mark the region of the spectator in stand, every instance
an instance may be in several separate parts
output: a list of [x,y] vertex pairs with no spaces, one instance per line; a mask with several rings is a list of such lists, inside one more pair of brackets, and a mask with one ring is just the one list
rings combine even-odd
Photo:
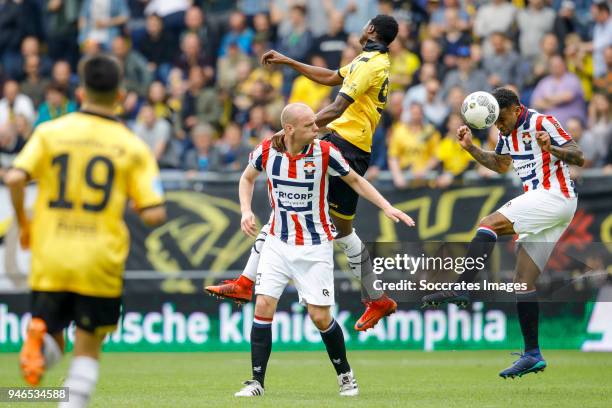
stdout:
[[[437,148],[436,153],[436,158],[441,165],[442,171],[436,181],[436,186],[440,188],[446,188],[452,183],[454,179],[460,176],[474,164],[474,160],[471,155],[460,146],[457,140],[457,129],[463,125],[463,121],[458,113],[451,113],[446,121],[446,127],[447,131]],[[476,146],[480,146],[480,141],[476,138],[474,142]]]
[[[316,112],[320,110],[329,101],[332,89],[330,86],[323,85],[315,82],[300,74],[293,82],[292,90],[288,102],[293,103],[300,102],[304,103],[310,107]],[[313,55],[309,63],[313,66],[324,68],[328,68],[325,61],[321,55]]]
[[604,53],[607,47],[612,46],[612,18],[610,15],[610,7],[607,1],[600,1],[593,4],[591,8],[591,12],[595,24],[593,30],[593,40],[591,46],[593,54],[594,66],[594,77],[598,79],[603,77],[608,73],[605,60]]
[[215,152],[218,157],[215,161],[218,163],[218,171],[229,172],[238,172],[243,170],[248,163],[249,155],[253,147],[243,140],[241,127],[237,124],[232,122],[227,125],[224,131],[221,140],[216,144]]
[[249,142],[253,147],[263,140],[269,137],[274,133],[268,122],[265,107],[260,105],[255,105],[250,109],[248,122],[243,127],[243,134],[242,139]]
[[79,17],[79,43],[82,44],[88,40],[92,40],[98,43],[106,50],[110,50],[112,44],[114,39],[121,34],[120,27],[128,22],[129,16],[129,8],[126,0],[84,0],[81,6]]
[[134,133],[147,144],[153,153],[158,163],[160,163],[170,140],[172,130],[170,125],[167,120],[158,117],[153,106],[146,104],[141,107],[138,117],[138,119],[133,128]]
[[28,34],[25,29],[25,20],[24,5],[22,1],[14,0],[11,0],[2,2],[0,12],[0,63],[3,67],[5,72],[9,78],[17,78],[21,69],[21,62],[19,57],[21,44],[23,37]]
[[12,79],[5,82],[3,89],[4,98],[0,99],[0,124],[14,124],[17,115],[22,115],[31,123],[33,123],[35,118],[35,113],[33,104],[30,98],[26,95],[20,92],[19,83]]
[[[488,39],[490,35],[496,32],[501,32],[506,34],[510,34],[516,18],[517,10],[515,6],[510,2],[506,0],[493,0],[484,4],[477,9],[474,24],[474,34],[483,39]],[[485,45],[485,55],[490,49]]]
[[[601,166],[607,150],[607,146],[612,143],[612,113],[610,109],[610,98],[603,94],[594,94],[588,109],[588,129],[584,132],[583,143],[590,146],[585,149],[585,159],[590,159],[593,166],[597,167]],[[587,158],[587,152],[592,152],[593,157]]]
[[421,44],[420,51],[420,55],[423,65],[427,63],[433,64],[437,69],[437,78],[441,80],[446,76],[448,69],[445,65],[441,63],[441,57],[442,53],[440,45],[434,40],[430,39],[425,39]]
[[162,82],[158,81],[153,81],[149,87],[147,94],[147,105],[153,108],[156,118],[165,119],[172,124],[175,119],[175,111],[169,100],[166,90]]
[[436,68],[434,64],[430,63],[424,63],[420,68],[416,85],[411,86],[405,94],[402,105],[405,116],[404,118],[407,119],[410,105],[414,103],[424,104],[427,96],[427,92],[425,84],[432,79],[437,79],[436,74]]
[[337,9],[343,14],[345,22],[344,29],[348,34],[355,34],[359,35],[368,21],[378,14],[378,5],[376,0],[345,0]]
[[128,38],[121,36],[116,36],[112,43],[112,54],[119,59],[123,66],[124,88],[130,93],[135,93],[141,97],[145,97],[149,86],[153,78],[147,66],[147,61],[139,52],[132,49]]
[[[289,15],[292,25],[291,30],[288,34],[280,36],[277,47],[279,52],[297,61],[304,61],[307,57],[313,41],[312,36],[306,24],[305,15],[306,17],[306,11],[305,7],[298,5],[291,7]],[[297,76],[297,72],[293,69],[284,65],[281,70],[283,74],[283,83],[282,92],[283,96],[288,97],[291,91],[291,87],[294,80]]]
[[400,41],[396,40],[390,44],[389,49],[390,66],[389,71],[389,91],[394,92],[392,91],[400,90],[405,91],[412,82],[414,73],[420,68],[420,61],[417,55],[407,50]]
[[[540,80],[549,74],[550,61],[554,55],[558,55],[559,42],[555,35],[551,33],[547,33],[542,38],[540,45],[540,51],[536,57],[532,59],[532,65],[529,73],[524,82],[524,86],[534,87]],[[525,63],[525,59],[523,57],[523,63]]]
[[75,112],[77,109],[76,103],[68,98],[66,95],[65,89],[59,85],[54,83],[50,83],[47,88],[45,95],[45,102],[39,106],[36,122],[34,124],[34,128],[40,124],[60,117],[68,113]]
[[519,45],[521,55],[526,58],[532,59],[540,53],[539,44],[545,33],[552,31],[555,17],[555,12],[551,8],[546,6],[544,0],[530,0],[528,7],[524,9],[519,10],[517,17],[517,23],[519,30]]
[[21,43],[21,52],[18,60],[20,65],[19,69],[15,74],[15,79],[22,80],[25,78],[25,73],[23,69],[26,57],[35,56],[39,57],[41,74],[46,77],[50,74],[52,67],[52,61],[46,56],[41,54],[40,49],[40,42],[35,36],[26,36]]
[[[223,57],[219,57],[217,61],[217,82],[220,87],[228,90],[236,87],[240,78],[239,72],[245,70],[247,71],[245,79],[251,69],[251,61],[249,57],[240,50],[237,43],[234,42],[229,44],[227,53]],[[241,66],[246,64],[246,68]]]
[[210,87],[205,87],[204,77],[202,68],[196,67],[192,67],[189,73],[188,88],[183,97],[181,117],[182,117],[182,128],[187,131],[189,130],[199,122],[205,122],[215,126],[219,126],[222,118],[224,108],[219,98],[217,89]]
[[205,76],[205,83],[213,79],[215,72],[214,68],[212,64],[214,60],[211,55],[206,55],[203,51],[199,36],[195,33],[189,32],[184,35],[181,41],[181,53],[175,65],[183,72],[184,79],[188,77],[191,68],[196,67],[201,67]]
[[209,23],[204,13],[200,7],[192,6],[185,12],[185,24],[186,28],[184,34],[189,33],[193,33],[198,36],[203,54],[209,58],[210,62],[213,66],[216,64],[217,52],[219,41],[218,33]]
[[456,86],[461,86],[468,94],[477,91],[489,91],[492,89],[488,83],[488,79],[486,73],[482,70],[474,67],[474,63],[471,57],[471,53],[469,47],[462,47],[457,50],[456,61],[457,59],[457,68],[447,73],[444,79],[443,90],[443,97],[446,97],[451,87]]
[[598,92],[602,92],[612,95],[612,44],[605,49],[604,54],[604,58],[606,66],[606,74],[602,77],[594,79],[593,84],[595,88]]
[[191,137],[193,144],[193,148],[186,151],[183,162],[183,168],[193,174],[194,172],[215,171],[219,168],[218,160],[219,156],[216,152],[213,140],[215,132],[212,126],[206,123],[199,123],[193,126]]
[[51,77],[51,81],[61,86],[66,92],[68,98],[73,99],[75,98],[75,91],[78,85],[78,78],[72,74],[71,67],[67,61],[63,60],[60,60],[55,62],[52,69]]
[[27,141],[27,137],[24,137],[20,131],[25,129],[27,135],[31,130],[31,126],[27,119],[22,115],[16,115],[14,123],[0,123],[0,176],[11,166],[15,156],[25,145]]
[[551,74],[540,81],[533,92],[531,104],[542,113],[556,117],[560,122],[563,127],[570,118],[575,117],[586,122],[585,101],[581,85],[577,76],[567,71],[565,63],[562,57],[557,55],[551,59],[551,64],[550,68]]
[[164,30],[162,18],[154,13],[146,17],[146,33],[140,44],[139,50],[148,62],[148,68],[155,78],[165,83],[173,63],[177,56],[177,49],[178,41],[171,31]]
[[218,52],[218,57],[222,57],[227,54],[230,44],[236,43],[243,54],[250,55],[252,42],[254,37],[254,33],[252,29],[247,26],[246,16],[239,11],[235,11],[230,15],[229,22],[229,27],[230,31],[225,34],[222,38]]
[[520,73],[521,63],[520,58],[516,52],[512,48],[511,43],[504,33],[497,32],[490,35],[490,41],[493,52],[489,56],[485,56],[483,62],[483,67],[488,77],[488,83],[493,88],[508,84],[514,84],[521,88],[522,84],[522,79]]
[[49,57],[53,60],[65,60],[69,61],[72,67],[76,69],[79,56],[78,41],[78,25],[80,0],[46,0],[46,11],[47,43]]
[[36,55],[32,55],[25,58],[24,66],[25,78],[20,84],[21,89],[23,93],[30,97],[34,105],[37,106],[44,100],[45,94],[49,80],[42,76],[40,70],[40,58]]
[[253,43],[257,42],[264,43],[270,45],[275,43],[276,41],[275,31],[271,25],[269,17],[266,13],[257,13],[253,18],[253,24],[255,32],[254,34]]
[[177,38],[185,27],[185,14],[192,2],[191,0],[149,0],[149,1],[145,10],[145,15],[156,14],[162,17],[165,28],[171,31],[174,36]]
[[424,93],[421,99],[409,102],[406,109],[403,111],[401,120],[406,123],[410,122],[410,105],[413,103],[417,103],[421,105],[426,122],[433,125],[438,129],[442,128],[449,111],[448,107],[441,98],[440,91],[440,82],[435,77],[426,80],[423,84]]
[[576,17],[575,12],[575,5],[573,1],[567,0],[563,0],[554,21],[553,27],[553,31],[559,42],[559,48],[558,52],[563,52],[563,48],[565,47],[565,40],[568,35],[574,33],[581,33],[581,28],[580,23]]
[[343,50],[345,49],[348,36],[344,30],[344,21],[341,13],[334,13],[329,16],[329,25],[327,33],[317,38],[313,41],[313,45],[310,51],[313,54],[321,55],[325,60],[326,66],[336,70],[340,65]]
[[412,104],[409,109],[410,111],[410,121],[406,123],[402,122],[397,122],[391,127],[388,154],[388,162],[389,168],[392,174],[394,185],[398,188],[402,188],[406,187],[406,180],[403,172],[409,169],[414,177],[418,179],[423,177],[425,173],[433,169],[437,163],[435,156],[440,139],[440,135],[432,125],[426,123],[421,105],[417,104]]
[[440,6],[440,1],[433,2],[439,5],[431,15],[430,23],[437,25],[443,26],[448,26],[449,22],[449,14],[447,13],[450,9],[456,12],[457,16],[461,22],[461,29],[465,30],[469,29],[469,22],[470,18],[469,15],[461,5],[459,0],[443,0],[443,6]]
[[459,50],[470,46],[471,42],[471,38],[468,32],[464,31],[462,22],[459,16],[458,8],[449,8],[445,10],[446,22],[444,29],[444,34],[441,40],[444,57],[444,63],[446,67],[451,69],[456,67],[456,55],[458,55]]
[[564,54],[565,60],[567,65],[568,71],[575,74],[579,79],[581,83],[586,102],[590,100],[593,92],[593,61],[591,53],[586,52],[585,47],[581,41],[580,37],[575,33],[566,35]]

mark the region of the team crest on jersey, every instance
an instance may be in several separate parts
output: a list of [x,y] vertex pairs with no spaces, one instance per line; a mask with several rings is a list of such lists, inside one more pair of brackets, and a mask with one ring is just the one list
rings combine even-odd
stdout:
[[316,166],[314,162],[312,161],[305,161],[304,166],[304,173],[306,178],[309,179],[313,179],[316,171]]
[[522,141],[524,145],[526,151],[531,151],[532,149],[532,140],[529,132],[523,132],[522,135]]

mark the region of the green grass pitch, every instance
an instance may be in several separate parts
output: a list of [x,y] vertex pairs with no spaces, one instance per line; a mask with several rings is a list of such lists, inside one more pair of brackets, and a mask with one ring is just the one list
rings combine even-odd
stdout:
[[[478,408],[483,407],[585,407],[612,407],[612,354],[565,351],[545,351],[548,367],[543,373],[528,375],[520,379],[504,380],[497,376],[498,372],[510,364],[515,357],[504,351],[447,351],[429,353],[412,351],[349,351],[349,358],[360,385],[361,395],[355,399],[338,397],[335,374],[324,352],[274,352],[268,367],[265,396],[256,400],[235,399],[233,394],[249,376],[250,355],[245,353],[109,353],[102,356],[101,377],[91,407],[217,407],[240,406],[269,407],[341,407],[369,406]],[[24,384],[18,375],[16,354],[0,354],[0,386],[20,386]],[[61,386],[69,361],[65,360],[47,374],[42,386]]]

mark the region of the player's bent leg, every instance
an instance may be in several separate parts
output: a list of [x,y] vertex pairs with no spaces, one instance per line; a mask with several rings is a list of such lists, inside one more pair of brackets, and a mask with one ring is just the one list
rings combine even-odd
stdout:
[[319,306],[308,304],[308,312],[311,319],[320,332],[329,357],[336,371],[339,388],[339,394],[342,396],[357,396],[359,393],[358,385],[348,362],[346,355],[346,351],[345,342],[341,326],[332,318],[330,310],[330,306]]
[[260,253],[266,238],[265,226],[260,232],[252,248],[246,265],[241,276],[236,279],[224,280],[221,284],[208,286],[204,289],[210,294],[217,297],[233,300],[240,304],[243,304],[251,301],[253,292],[253,288],[256,277],[257,270],[260,258]]
[[518,253],[514,283],[522,283],[526,285],[526,291],[516,292],[517,311],[524,342],[524,352],[519,359],[506,369],[498,374],[503,378],[509,378],[520,377],[529,373],[536,373],[545,369],[546,363],[540,351],[538,339],[539,313],[539,306],[535,283],[540,273],[540,268],[536,265],[522,245],[520,245]]
[[[466,255],[467,259],[483,258],[487,261],[494,248],[498,236],[514,234],[513,224],[508,218],[499,212],[494,212],[481,220],[475,236],[470,243]],[[465,291],[451,290],[441,291],[422,297],[422,308],[434,308],[445,304],[452,303],[457,305],[462,308],[466,307],[470,301],[469,292]],[[473,282],[480,270],[475,265],[471,268],[467,268],[459,277],[457,282]]]
[[348,219],[336,213],[332,212],[332,217],[335,225],[338,231],[338,235],[335,240],[336,244],[343,250],[348,259],[351,271],[356,278],[360,280],[363,294],[366,298],[366,310],[357,321],[354,327],[358,331],[365,331],[375,326],[379,320],[386,316],[393,314],[397,308],[396,302],[390,298],[381,290],[375,289],[374,281],[381,278],[373,273],[371,258],[367,249],[352,227],[352,219]]
[[63,386],[69,388],[69,401],[58,404],[60,408],[81,408],[87,406],[95,389],[98,380],[99,372],[99,359],[102,345],[104,338],[108,331],[106,330],[95,330],[91,332],[79,327],[76,328],[74,347],[74,356],[66,379]]
[[243,383],[244,387],[233,395],[237,397],[255,397],[264,395],[264,383],[266,370],[271,352],[272,344],[272,332],[271,327],[278,300],[271,296],[258,294],[256,298],[255,310],[251,333],[251,349],[252,371],[252,379],[248,380]]

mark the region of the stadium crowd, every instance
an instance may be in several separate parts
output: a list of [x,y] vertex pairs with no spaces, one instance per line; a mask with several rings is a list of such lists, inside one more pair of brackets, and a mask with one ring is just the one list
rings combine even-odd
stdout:
[[[390,47],[390,84],[387,107],[374,137],[369,178],[375,179],[381,170],[390,170],[396,187],[407,186],[406,173],[417,179],[434,170],[438,175],[434,183],[443,188],[475,164],[455,140],[455,130],[463,123],[458,111],[466,94],[507,84],[518,91],[524,104],[557,117],[585,151],[586,165],[612,172],[612,127],[610,102],[612,93],[612,20],[608,1],[514,0],[417,0],[411,1],[365,0],[0,0],[0,175],[39,124],[79,109],[77,65],[80,57],[104,51],[113,54],[123,63],[126,95],[116,114],[150,146],[162,168],[199,172],[241,172],[254,145],[279,129],[279,114],[286,102],[303,101],[316,111],[333,100],[338,90],[317,84],[285,67],[260,65],[259,60],[264,51],[273,48],[289,57],[333,70],[351,61],[360,51],[359,34],[369,19],[378,14],[392,14],[399,22],[399,35]],[[498,135],[493,130],[476,132],[480,144],[494,147]],[[484,178],[490,174],[480,167],[479,172]]]

